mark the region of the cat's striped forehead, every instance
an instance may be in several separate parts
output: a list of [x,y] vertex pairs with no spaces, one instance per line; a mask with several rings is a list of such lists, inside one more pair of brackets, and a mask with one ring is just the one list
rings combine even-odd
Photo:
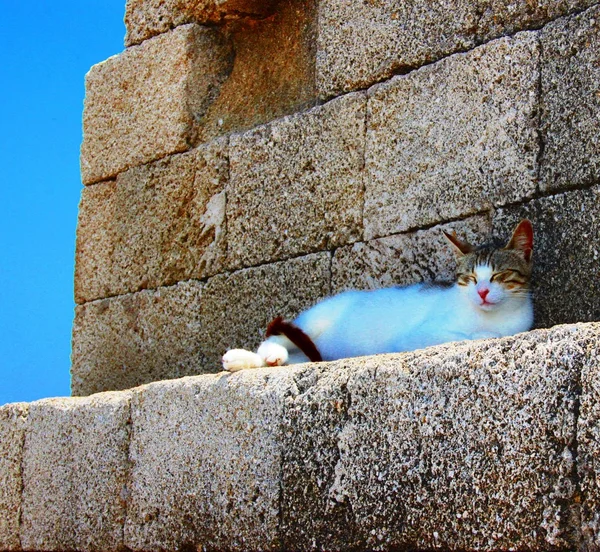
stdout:
[[484,246],[466,255],[460,260],[458,268],[458,273],[473,273],[476,267],[488,267],[493,272],[500,272],[506,270],[515,270],[524,275],[529,276],[531,273],[531,263],[527,262],[523,256],[519,251],[503,249],[491,246]]

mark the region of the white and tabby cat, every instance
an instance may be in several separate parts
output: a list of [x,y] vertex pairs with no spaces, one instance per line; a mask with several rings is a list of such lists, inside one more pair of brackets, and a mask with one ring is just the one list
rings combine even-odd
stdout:
[[453,235],[444,233],[454,247],[458,257],[457,280],[452,284],[419,284],[368,291],[347,291],[326,299],[301,314],[291,324],[277,317],[267,328],[267,339],[261,344],[256,353],[241,349],[229,350],[223,357],[223,368],[228,371],[312,361],[329,360],[381,353],[408,351],[452,341],[507,336],[530,329],[533,321],[533,309],[529,291],[529,283],[532,265],[533,229],[530,221],[524,219],[517,226],[508,244],[502,248],[487,246],[475,247]]

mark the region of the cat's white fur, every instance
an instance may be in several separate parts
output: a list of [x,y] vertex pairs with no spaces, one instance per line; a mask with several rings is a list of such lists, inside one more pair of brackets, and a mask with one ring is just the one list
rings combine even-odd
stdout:
[[[533,321],[533,309],[529,292],[511,293],[498,283],[491,281],[492,269],[486,265],[479,265],[473,270],[478,283],[470,282],[465,286],[455,284],[450,287],[438,287],[422,284],[369,291],[348,291],[322,301],[296,318],[293,323],[300,328],[312,339],[325,361],[379,353],[408,351],[452,341],[498,337],[511,335],[530,329]],[[223,368],[228,371],[305,362],[309,359],[284,336],[272,336],[262,343],[256,353],[240,349],[229,350],[223,357]],[[490,290],[483,301],[478,292],[484,288]]]

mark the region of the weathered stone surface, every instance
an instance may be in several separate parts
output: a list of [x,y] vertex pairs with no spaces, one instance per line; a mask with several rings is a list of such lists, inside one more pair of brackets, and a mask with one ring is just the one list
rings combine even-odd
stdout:
[[534,223],[534,266],[532,280],[534,300],[535,326],[546,327],[557,324],[600,320],[600,282],[598,278],[598,265],[600,257],[600,188],[596,187],[588,190],[572,191],[534,200],[524,205],[498,210],[494,218],[494,235],[505,236],[521,218],[528,218]]
[[212,371],[206,366],[201,344],[203,326],[201,315],[202,284],[191,280],[172,286],[89,303],[77,307],[73,331],[72,376],[72,395],[87,395],[101,391],[128,388],[153,381]]
[[132,412],[132,449],[131,496],[125,530],[125,545],[136,550],[180,550],[195,547],[216,550],[279,550],[278,516],[279,512],[281,456],[281,420],[284,399],[293,385],[292,370],[249,371],[232,376],[224,374],[153,384],[140,389],[134,396]]
[[246,266],[285,258],[353,242],[361,237],[363,191],[362,173],[364,149],[365,109],[365,94],[352,94],[330,102],[311,111],[279,120],[241,135],[232,136],[230,142],[230,179],[227,189],[228,261],[231,267]]
[[326,365],[310,365],[294,374],[299,393],[289,397],[285,412],[283,450],[282,540],[284,549],[385,549],[534,550],[577,549],[578,537],[575,443],[579,372],[590,359],[587,352],[591,343],[598,347],[600,326],[593,324],[544,330],[498,340],[452,344],[401,355],[389,355],[340,361]]
[[597,342],[589,345],[586,351],[591,360],[582,371],[581,378],[582,394],[579,414],[577,439],[578,445],[577,463],[582,495],[582,535],[584,543],[583,550],[594,551],[600,550],[600,349]]
[[87,184],[111,178],[123,170],[163,157],[167,154],[189,150],[197,141],[197,121],[201,119],[219,92],[221,85],[231,71],[232,55],[230,43],[217,31],[190,24],[131,48],[123,53],[93,67],[86,77],[86,97],[84,111],[84,139],[81,151],[82,180]]
[[26,550],[121,550],[123,546],[123,526],[126,512],[130,402],[130,393],[100,394],[89,398],[51,399],[30,403],[23,457],[23,510],[21,532],[22,547]]
[[540,0],[533,2],[525,0],[479,0],[475,2],[457,0],[428,3],[412,0],[395,0],[384,2],[362,2],[338,0],[322,0],[318,8],[319,28],[317,63],[317,86],[321,97],[326,98],[343,92],[365,87],[401,72],[433,62],[454,52],[469,49],[482,42],[521,30],[536,28],[559,16],[593,4],[595,0]]
[[233,22],[225,25],[224,31],[231,40],[235,54],[231,73],[220,89],[219,95],[211,105],[198,125],[198,136],[201,141],[221,134],[249,129],[277,118],[304,110],[316,104],[315,73],[316,39],[315,7],[313,0],[278,0],[276,12],[272,16],[259,20],[252,19]]
[[349,289],[374,289],[399,285],[405,285],[422,281],[451,281],[455,279],[456,260],[451,246],[442,233],[455,230],[459,236],[476,245],[485,243],[491,233],[491,218],[487,215],[480,215],[464,220],[443,225],[409,234],[395,235],[336,249],[332,264],[332,288],[334,293]]
[[558,189],[595,183],[600,177],[600,89],[598,85],[600,78],[600,8],[595,7],[575,17],[560,20],[547,26],[541,34],[543,57],[541,80],[543,103],[543,138],[545,146],[542,160],[541,185],[544,190]]
[[200,278],[215,274],[223,267],[226,247],[225,238],[225,197],[224,188],[228,173],[225,139],[220,139],[184,154],[175,155],[153,163],[128,170],[120,174],[115,181],[102,183],[84,188],[80,207],[76,255],[75,294],[78,303],[148,288],[155,288],[191,278]]
[[188,23],[220,23],[224,21],[245,18],[263,18],[274,13],[275,0],[137,0],[127,0],[126,4],[125,23],[127,31],[125,41],[127,46],[139,43],[148,38],[169,31],[173,28]]
[[496,205],[517,201],[532,195],[536,188],[538,146],[537,113],[539,109],[537,92],[539,57],[538,39],[536,33],[524,33],[511,38],[500,39],[464,54],[460,54],[373,88],[369,93],[366,159],[365,238],[369,239],[469,215]]
[[22,461],[26,419],[28,411],[28,405],[24,403],[14,403],[0,407],[0,550],[6,551],[21,550],[19,528],[23,482],[22,473]]
[[202,344],[207,360],[206,367],[220,367],[220,358],[227,349],[240,347],[255,349],[262,340],[268,323],[276,316],[281,316],[291,319],[307,308],[330,294],[330,271],[331,257],[329,253],[320,253],[286,261],[217,276],[209,280],[204,288],[202,302],[202,321],[203,325]]

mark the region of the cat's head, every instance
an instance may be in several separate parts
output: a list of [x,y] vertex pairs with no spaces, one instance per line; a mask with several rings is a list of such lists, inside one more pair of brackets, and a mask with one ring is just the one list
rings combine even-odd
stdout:
[[466,294],[470,301],[477,307],[484,311],[491,311],[510,300],[519,300],[525,298],[529,292],[529,287],[532,265],[533,229],[530,220],[522,220],[516,227],[510,240],[504,247],[498,247],[487,245],[476,247],[458,238],[455,233],[451,234],[444,233],[453,246],[458,257],[457,276],[457,283],[462,292]]

